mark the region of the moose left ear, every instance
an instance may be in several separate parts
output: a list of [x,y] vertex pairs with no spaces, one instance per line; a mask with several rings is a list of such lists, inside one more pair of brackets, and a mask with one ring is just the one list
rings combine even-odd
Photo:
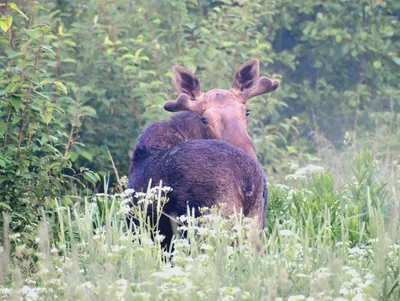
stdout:
[[232,88],[234,89],[242,92],[254,86],[257,82],[260,76],[260,63],[258,59],[254,58],[246,62],[240,66],[236,72],[234,82]]

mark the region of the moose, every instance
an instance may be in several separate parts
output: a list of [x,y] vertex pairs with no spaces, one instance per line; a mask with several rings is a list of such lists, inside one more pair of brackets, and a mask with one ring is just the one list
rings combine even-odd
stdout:
[[163,184],[172,188],[168,195],[169,200],[164,207],[164,212],[158,224],[159,232],[165,236],[162,246],[169,246],[174,234],[170,216],[180,216],[186,214],[188,206],[195,209],[196,214],[200,214],[199,207],[211,207],[220,203],[225,203],[224,214],[229,215],[241,209],[244,215],[253,219],[252,230],[258,233],[264,228],[268,203],[268,193],[265,175],[257,160],[254,146],[247,130],[250,111],[246,106],[247,101],[256,96],[274,91],[278,88],[280,82],[266,77],[260,77],[260,63],[258,59],[253,59],[240,66],[236,73],[232,88],[228,90],[214,89],[205,93],[201,91],[199,80],[191,71],[179,66],[173,66],[174,84],[179,95],[176,101],[167,101],[163,107],[170,112],[182,112],[172,116],[171,120],[151,123],[139,137],[133,155],[129,175],[129,187],[137,191],[147,190],[150,179],[155,186],[162,180]]

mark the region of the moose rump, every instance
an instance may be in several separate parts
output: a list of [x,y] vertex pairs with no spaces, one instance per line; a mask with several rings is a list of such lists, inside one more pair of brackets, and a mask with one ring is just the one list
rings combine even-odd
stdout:
[[[249,155],[224,141],[214,140],[193,140],[175,146],[169,149],[152,151],[147,158],[131,170],[130,178],[131,188],[139,190],[148,185],[150,178],[155,185],[161,180],[163,184],[173,189],[168,195],[169,201],[165,204],[164,211],[170,216],[186,215],[188,206],[195,209],[195,212],[198,216],[200,207],[211,207],[218,203],[224,203],[223,213],[228,216],[234,212],[242,210],[243,214],[249,217],[259,216],[261,222],[259,226],[260,230],[264,227],[267,205],[267,191],[264,174],[261,168]],[[170,243],[173,235],[173,228],[169,216],[162,215],[159,224],[160,231],[165,237],[166,246]]]

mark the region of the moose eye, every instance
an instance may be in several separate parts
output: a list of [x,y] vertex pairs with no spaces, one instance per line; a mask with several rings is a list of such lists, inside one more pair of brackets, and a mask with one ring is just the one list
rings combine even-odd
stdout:
[[201,120],[202,124],[207,125],[208,124],[208,120],[206,118],[202,117]]
[[251,111],[252,110],[248,109],[246,111],[246,117],[249,117]]

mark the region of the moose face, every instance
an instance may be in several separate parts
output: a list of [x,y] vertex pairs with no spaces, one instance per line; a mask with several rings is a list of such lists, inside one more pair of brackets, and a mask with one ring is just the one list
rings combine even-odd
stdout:
[[259,72],[259,60],[253,59],[240,66],[236,73],[232,88],[228,90],[214,89],[206,93],[201,92],[199,81],[193,73],[183,67],[177,66],[173,66],[174,82],[176,88],[180,94],[176,101],[169,101],[165,103],[164,108],[168,111],[172,112],[185,111],[193,111],[201,114],[200,126],[203,127],[204,139],[220,139],[242,149],[255,159],[256,157],[253,144],[247,130],[248,119],[250,112],[247,108],[246,103],[249,99],[255,96],[271,92],[277,89],[279,82],[266,77],[260,77]]

